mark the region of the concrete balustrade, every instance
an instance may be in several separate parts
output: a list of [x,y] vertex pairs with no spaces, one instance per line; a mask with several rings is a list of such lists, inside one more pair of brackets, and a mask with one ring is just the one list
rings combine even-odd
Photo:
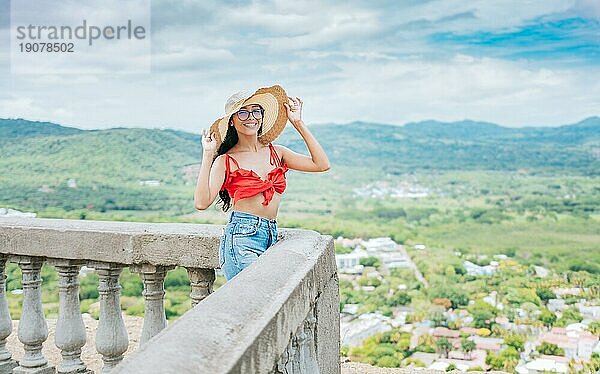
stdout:
[[83,319],[80,312],[79,291],[79,285],[78,276],[81,262],[77,260],[64,260],[54,260],[50,262],[56,269],[58,273],[59,299],[59,307],[55,338],[55,343],[57,347],[61,349],[61,354],[63,359],[58,368],[58,373],[91,373],[81,359],[81,348],[86,344],[86,334]]
[[[81,351],[86,342],[85,329],[80,312],[78,272],[82,265],[94,268],[99,277],[100,316],[96,333],[96,350],[103,356],[103,373],[173,372],[251,373],[339,373],[339,290],[332,237],[309,230],[279,229],[279,242],[246,269],[213,293],[221,225],[120,222],[7,217],[0,220],[0,373],[91,373],[81,358]],[[138,351],[124,358],[128,345],[128,337],[120,308],[119,276],[125,267],[138,274],[144,283],[145,317]],[[42,307],[40,270],[44,263],[54,266],[58,272],[59,309],[54,342],[61,351],[62,362],[50,363],[41,353],[42,344],[47,344],[48,331]],[[17,363],[6,348],[6,339],[13,331],[5,291],[5,265],[7,261],[17,263],[22,271],[23,307],[17,335],[25,350],[25,356]],[[186,267],[190,280],[192,309],[172,324],[167,324],[164,306],[164,279],[168,271],[177,266]]]
[[42,282],[40,273],[43,262],[41,257],[16,256],[15,259],[21,269],[22,273],[23,300],[21,317],[18,330],[18,337],[24,346],[25,354],[19,363],[19,366],[12,370],[16,374],[27,373],[55,373],[54,367],[48,365],[48,362],[42,353],[42,345],[48,337],[48,329],[43,310],[41,298],[41,286]]
[[0,373],[10,373],[14,367],[18,366],[18,364],[12,357],[12,353],[6,349],[6,338],[9,337],[12,332],[12,322],[9,311],[5,290],[6,281],[5,268],[8,256],[0,255]]

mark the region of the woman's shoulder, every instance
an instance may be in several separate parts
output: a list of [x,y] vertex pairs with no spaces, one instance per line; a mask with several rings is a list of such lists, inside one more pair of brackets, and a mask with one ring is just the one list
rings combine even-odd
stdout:
[[275,149],[281,153],[282,153],[286,150],[288,149],[288,148],[284,146],[279,144],[271,143]]
[[226,154],[220,154],[214,158],[212,165],[215,166],[224,166],[225,162]]

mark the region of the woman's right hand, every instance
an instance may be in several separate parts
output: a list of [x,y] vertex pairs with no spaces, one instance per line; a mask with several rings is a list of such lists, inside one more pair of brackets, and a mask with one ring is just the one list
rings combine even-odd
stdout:
[[205,129],[203,129],[202,134],[202,142],[203,154],[205,155],[209,155],[213,158],[217,153],[217,142],[215,138]]

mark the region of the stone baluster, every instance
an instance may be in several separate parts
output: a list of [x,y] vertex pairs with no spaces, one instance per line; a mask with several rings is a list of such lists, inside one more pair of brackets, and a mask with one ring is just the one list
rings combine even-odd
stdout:
[[9,310],[5,290],[5,281],[6,277],[5,272],[5,267],[7,260],[7,256],[2,256],[0,259],[0,373],[10,373],[14,367],[18,366],[17,360],[12,359],[12,354],[6,347],[6,339],[12,332],[12,321]]
[[145,305],[144,314],[144,321],[140,341],[140,347],[167,326],[167,322],[164,305],[164,279],[167,271],[175,267],[173,266],[159,266],[148,264],[140,264],[129,267],[131,271],[140,274],[144,284],[144,289],[143,293]]
[[59,303],[59,308],[55,334],[55,343],[58,348],[61,349],[62,361],[58,368],[58,373],[94,373],[88,369],[81,359],[81,348],[86,344],[86,331],[80,310],[79,291],[79,283],[78,276],[81,262],[72,260],[59,260],[57,259],[48,261],[54,265],[58,273]]
[[42,353],[42,346],[48,336],[48,329],[43,310],[41,298],[41,287],[42,281],[40,273],[43,262],[42,258],[31,257],[27,256],[18,256],[16,259],[22,272],[23,301],[21,317],[18,327],[18,338],[24,345],[25,353],[18,366],[12,370],[14,374],[29,374],[33,373],[38,374],[55,373],[55,367],[49,365],[47,360]]
[[100,314],[96,336],[96,349],[102,356],[104,364],[102,369],[102,373],[109,373],[123,358],[123,354],[127,351],[128,345],[128,336],[120,308],[120,291],[121,287],[118,282],[119,276],[123,268],[123,265],[111,263],[96,263],[89,265],[95,268],[99,276]]
[[215,273],[214,269],[198,268],[187,268],[189,279],[190,279],[191,291],[190,297],[192,302],[192,308],[211,293],[213,292],[213,286],[215,279]]

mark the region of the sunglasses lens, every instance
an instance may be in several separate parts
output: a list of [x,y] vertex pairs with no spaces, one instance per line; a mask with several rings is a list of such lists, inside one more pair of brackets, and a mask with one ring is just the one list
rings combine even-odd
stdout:
[[262,111],[258,109],[252,111],[253,117],[256,119],[261,119],[262,117]]
[[238,118],[241,120],[247,120],[249,117],[249,112],[245,110],[240,110],[238,113]]

